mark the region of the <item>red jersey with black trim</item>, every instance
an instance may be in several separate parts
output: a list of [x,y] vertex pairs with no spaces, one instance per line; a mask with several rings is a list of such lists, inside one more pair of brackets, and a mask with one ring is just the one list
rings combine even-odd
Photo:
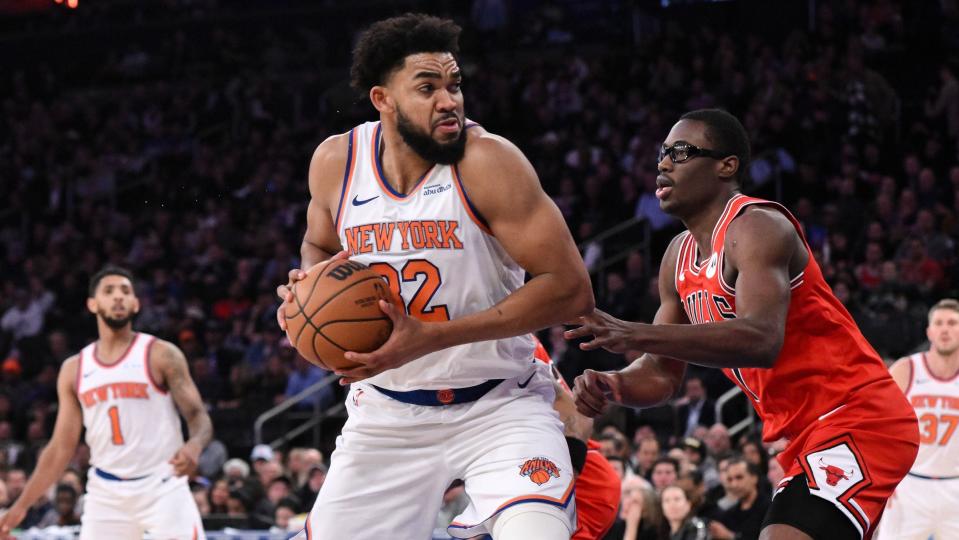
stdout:
[[[871,400],[887,400],[884,414],[909,417],[908,405],[880,358],[861,333],[850,315],[828,286],[796,219],[778,203],[737,194],[729,200],[712,233],[712,251],[707,260],[699,260],[698,246],[688,230],[679,237],[679,251],[674,278],[677,293],[692,324],[710,323],[736,318],[736,286],[724,280],[724,243],[728,226],[750,206],[768,207],[783,213],[794,225],[809,253],[809,260],[805,269],[790,280],[791,293],[782,348],[772,368],[739,368],[723,370],[749,397],[763,422],[763,440],[772,441],[785,437],[795,441],[805,429],[851,403],[853,395],[867,389]],[[877,412],[861,407],[851,407],[842,416],[859,415],[871,419]]]
[[[577,511],[577,528],[570,540],[597,540],[603,537],[615,522],[621,496],[620,479],[616,472],[608,461],[599,451],[601,447],[599,443],[591,439],[587,441],[587,456],[582,470],[575,480],[575,499]],[[534,354],[534,358],[552,367],[551,358],[539,340],[534,338],[536,346]],[[554,370],[557,381],[567,392],[571,392],[567,384]]]

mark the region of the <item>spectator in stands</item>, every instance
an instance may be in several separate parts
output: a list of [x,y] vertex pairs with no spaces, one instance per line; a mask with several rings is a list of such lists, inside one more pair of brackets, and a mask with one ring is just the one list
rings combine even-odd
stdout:
[[626,472],[627,467],[626,462],[622,457],[618,456],[606,456],[607,460],[613,468],[621,482],[625,478]]
[[944,116],[948,135],[953,139],[959,141],[959,66],[954,59],[941,65],[939,70],[939,74],[942,85],[934,99],[927,100],[925,104],[925,112],[929,117]]
[[75,507],[78,515],[82,515],[84,499],[85,499],[84,490],[85,483],[84,478],[76,469],[69,468],[64,471],[60,478],[59,484],[67,485],[73,488],[78,495],[78,498]]
[[696,468],[689,459],[686,451],[682,445],[677,445],[669,449],[666,454],[666,457],[673,459],[678,463],[678,473],[680,477]]
[[307,473],[303,458],[306,448],[295,447],[290,449],[287,455],[287,460],[286,469],[295,487],[301,487],[305,479]]
[[37,336],[43,330],[44,318],[54,300],[53,296],[49,294],[31,298],[29,291],[19,290],[14,293],[14,305],[9,308],[0,319],[0,329],[11,334],[14,341],[20,341],[26,338]]
[[191,485],[191,491],[201,517],[205,517],[211,514],[211,508],[210,497],[208,489],[208,483],[192,482]]
[[600,436],[598,441],[600,444],[600,451],[607,459],[614,458],[625,459],[625,456],[629,454],[628,444],[625,438],[622,434],[618,432],[612,433],[606,433]]
[[292,481],[288,477],[281,475],[272,480],[266,490],[266,497],[258,505],[258,511],[263,510],[269,510],[268,514],[273,515],[277,504],[284,499],[293,499],[296,506],[299,506],[293,491]]
[[654,464],[659,457],[661,453],[659,441],[654,437],[649,437],[640,440],[636,449],[631,459],[630,465],[634,473],[640,476],[648,479]]
[[307,512],[312,507],[317,495],[322,487],[325,481],[328,469],[326,465],[321,462],[310,466],[308,472],[306,481],[297,492],[297,496],[301,504],[300,509]]
[[709,455],[715,458],[720,455],[728,453],[732,447],[729,432],[725,425],[719,423],[715,423],[710,427],[706,436],[705,442]]
[[54,507],[50,509],[36,525],[39,528],[45,528],[51,526],[68,527],[80,524],[80,517],[76,510],[76,505],[78,497],[77,491],[70,485],[62,483],[56,486]]
[[707,398],[703,381],[699,377],[691,376],[686,379],[684,396],[674,403],[677,408],[677,438],[690,437],[697,426],[712,426],[715,422],[715,403]]
[[297,513],[297,504],[294,500],[287,498],[278,501],[274,513],[274,525],[271,529],[271,531],[275,530],[279,532],[285,532],[289,531],[290,525],[290,521]]
[[770,460],[769,455],[758,436],[750,436],[741,440],[738,450],[743,459],[755,466],[758,472],[758,489],[760,496],[770,499],[772,498],[772,487],[769,482],[767,476],[768,476]]
[[[13,437],[13,424],[8,420],[0,420],[0,461],[5,467],[16,463],[23,449],[23,445]],[[0,404],[5,403],[9,404],[9,399],[5,396],[0,395]]]
[[652,466],[651,475],[651,482],[658,495],[661,494],[664,488],[675,484],[680,474],[680,465],[676,460],[670,457],[664,457],[656,460]]
[[220,479],[215,481],[211,487],[209,493],[209,512],[212,514],[228,514],[228,502],[230,489],[228,480],[224,479]]
[[242,488],[230,489],[226,503],[227,515],[248,527],[252,524],[250,513],[251,512],[252,498],[251,494]]
[[710,523],[710,531],[714,539],[719,540],[733,539],[740,540],[755,540],[759,538],[763,520],[770,503],[770,498],[760,496],[758,488],[759,484],[759,478],[758,467],[742,458],[734,458],[727,464],[728,490],[738,501],[735,505],[721,513],[717,520]]
[[[290,373],[284,396],[288,399],[326,378],[330,373],[299,358],[294,364],[294,370]],[[316,393],[300,401],[295,407],[299,409],[311,409],[315,406],[324,407],[329,406],[335,399],[332,386],[326,386]]]
[[705,516],[713,519],[717,518],[721,513],[738,503],[738,499],[733,493],[730,487],[730,480],[728,467],[734,458],[734,456],[727,454],[718,458],[717,463],[717,467],[720,483],[707,491],[705,507],[715,508],[717,513]]
[[25,472],[23,469],[15,468],[7,470],[5,481],[9,500],[13,501],[19,498],[25,486],[27,477]]
[[620,510],[616,520],[603,540],[656,540],[661,517],[657,496],[648,482],[640,477],[631,477],[624,480],[621,487],[622,491]]
[[706,540],[708,536],[708,529],[706,523],[692,512],[693,506],[684,489],[675,485],[665,487],[661,494],[663,520],[660,529],[660,538],[671,540]]
[[880,242],[868,242],[866,245],[864,261],[856,267],[855,273],[858,284],[863,290],[872,290],[878,288],[882,282],[881,268],[883,261],[883,251]]
[[213,439],[203,450],[200,456],[197,467],[197,474],[207,478],[212,478],[216,477],[229,457],[228,450],[225,444],[217,439]]
[[920,294],[926,298],[937,293],[942,286],[945,275],[941,264],[928,256],[926,247],[919,238],[911,237],[906,240],[907,249],[900,263],[900,278],[903,283],[917,288]]
[[238,480],[244,480],[250,475],[250,467],[246,462],[238,458],[232,458],[223,464],[223,474],[227,482],[232,482]]
[[691,505],[691,514],[701,517],[715,515],[716,510],[715,504],[706,500],[706,486],[703,480],[703,476],[698,470],[693,470],[688,473],[683,475],[677,480],[676,485],[682,488],[685,492]]

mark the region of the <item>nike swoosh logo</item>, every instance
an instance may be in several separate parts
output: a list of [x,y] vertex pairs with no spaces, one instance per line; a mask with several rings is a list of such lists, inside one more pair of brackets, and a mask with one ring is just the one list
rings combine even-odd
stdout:
[[368,199],[363,200],[359,200],[357,194],[352,201],[352,205],[355,206],[360,206],[370,202],[379,197],[380,196],[375,196]]
[[89,372],[82,375],[83,378],[86,378],[93,374],[95,372]]
[[521,388],[526,388],[531,380],[535,374],[535,372],[529,376],[530,377],[526,379],[526,381],[522,383],[518,383],[518,387]]

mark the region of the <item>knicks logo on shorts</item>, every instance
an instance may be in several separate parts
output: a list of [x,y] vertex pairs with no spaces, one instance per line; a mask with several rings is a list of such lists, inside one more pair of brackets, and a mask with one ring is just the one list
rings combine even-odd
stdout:
[[531,481],[539,485],[546,483],[553,477],[560,478],[560,473],[558,467],[550,460],[544,457],[537,457],[526,461],[520,467],[520,475],[529,477]]

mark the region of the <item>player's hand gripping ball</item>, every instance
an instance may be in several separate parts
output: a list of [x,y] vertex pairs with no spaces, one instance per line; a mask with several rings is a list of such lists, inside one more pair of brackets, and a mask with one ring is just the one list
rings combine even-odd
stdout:
[[393,330],[392,320],[379,308],[378,301],[382,299],[399,306],[403,305],[379,274],[359,262],[344,259],[325,264],[319,264],[308,270],[305,278],[296,282],[292,287],[293,299],[285,304],[283,313],[286,323],[286,332],[291,343],[305,359],[318,366],[328,370],[353,368],[359,365],[344,359],[344,352],[372,352],[386,342]]

